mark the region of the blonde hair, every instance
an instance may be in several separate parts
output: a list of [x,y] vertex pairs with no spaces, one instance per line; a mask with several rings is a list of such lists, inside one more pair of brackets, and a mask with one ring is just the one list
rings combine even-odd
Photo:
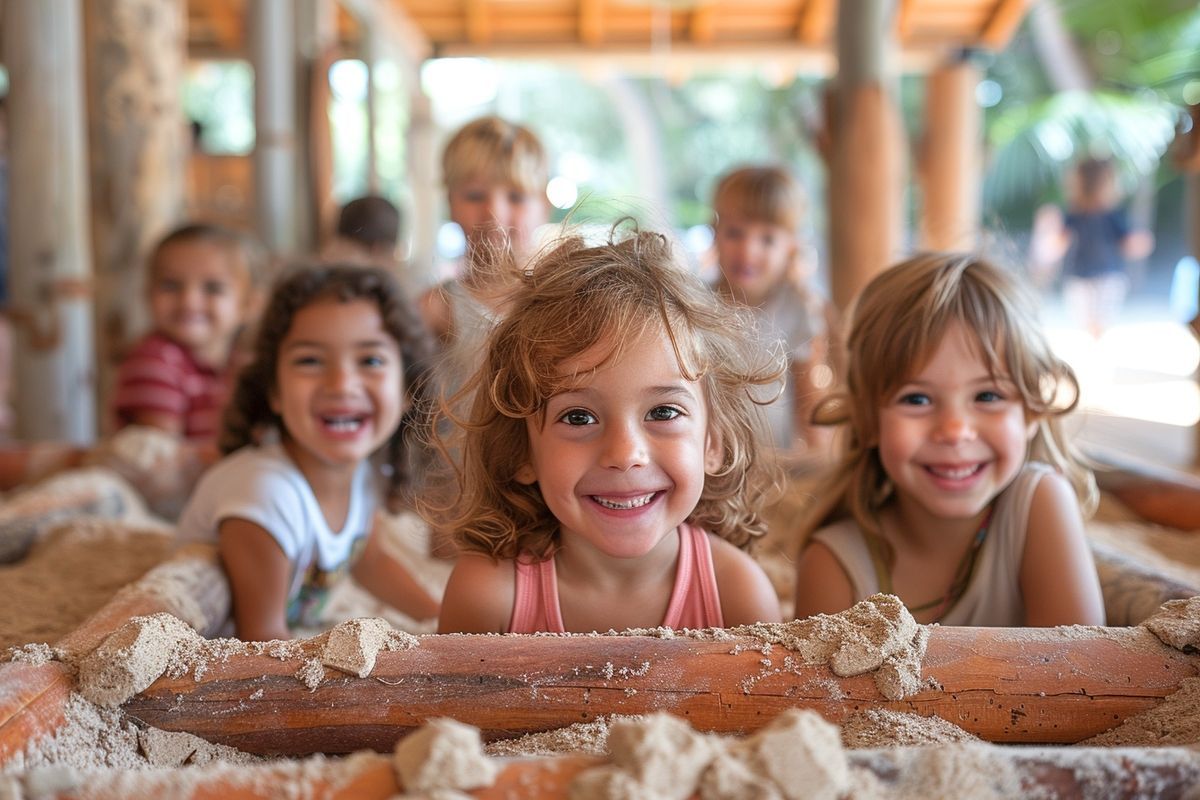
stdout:
[[[669,241],[661,234],[635,231],[620,239],[615,225],[607,244],[589,247],[581,237],[568,237],[540,255],[523,275],[510,312],[492,333],[484,363],[460,394],[443,405],[440,413],[458,424],[458,437],[449,445],[438,441],[443,455],[455,451],[456,495],[453,502],[427,510],[445,524],[461,548],[501,559],[527,553],[544,560],[557,549],[559,525],[534,485],[521,484],[515,476],[531,457],[527,419],[544,416],[548,401],[579,377],[559,372],[563,362],[603,342],[613,345],[604,361],[617,357],[647,332],[662,328],[671,341],[683,376],[701,383],[708,408],[710,432],[720,438],[723,450],[720,470],[706,476],[700,500],[687,520],[741,547],[766,532],[761,508],[779,482],[776,465],[767,441],[765,423],[753,390],[779,381],[784,369],[783,354],[765,352],[756,345],[744,312],[728,307],[674,259]],[[474,397],[464,419],[451,411],[463,397]]]
[[814,492],[816,500],[800,522],[801,541],[819,527],[840,516],[851,516],[866,534],[879,536],[876,512],[892,498],[891,486],[878,455],[879,410],[887,398],[927,362],[951,325],[958,324],[975,333],[977,351],[994,375],[1005,374],[1012,380],[1036,429],[1027,455],[1055,466],[1070,480],[1086,514],[1094,509],[1098,496],[1094,476],[1061,432],[1060,418],[1077,407],[1080,386],[1071,367],[1052,352],[1036,318],[1034,299],[1014,275],[983,259],[967,254],[924,253],[889,268],[869,282],[851,308],[845,357],[845,387],[818,405],[813,420],[820,424],[842,424],[846,427],[841,459],[822,486]]
[[738,215],[750,220],[764,222],[781,227],[797,234],[808,203],[803,188],[788,171],[778,165],[742,166],[726,173],[719,180],[714,191],[712,205],[718,221],[722,212],[728,214],[735,210]]
[[458,130],[446,145],[441,159],[445,185],[451,190],[471,180],[483,179],[495,183],[515,186],[530,194],[544,192],[548,179],[548,167],[546,151],[538,138],[529,128],[505,120],[496,116],[486,116],[468,123]]

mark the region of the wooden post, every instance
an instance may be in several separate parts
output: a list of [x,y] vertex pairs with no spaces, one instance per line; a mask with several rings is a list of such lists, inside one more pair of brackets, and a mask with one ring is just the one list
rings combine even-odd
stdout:
[[390,749],[399,738],[432,717],[449,716],[480,728],[486,739],[505,738],[611,715],[670,711],[700,730],[727,733],[753,732],[789,707],[811,708],[835,723],[857,711],[876,708],[939,716],[991,742],[1073,743],[1117,726],[1127,717],[1151,708],[1200,671],[1200,658],[1169,649],[1144,628],[1075,630],[931,627],[921,676],[927,688],[902,700],[886,700],[870,674],[840,679],[824,664],[810,665],[777,644],[765,653],[762,640],[734,635],[714,641],[615,636],[534,637],[424,636],[413,650],[379,653],[373,673],[362,679],[331,670],[313,691],[297,679],[302,660],[238,654],[209,664],[203,676],[162,677],[123,707],[133,717],[166,730],[185,731],[250,752],[296,755]]
[[277,253],[292,253],[298,249],[296,196],[297,190],[296,83],[296,64],[295,9],[292,0],[252,0],[248,6],[251,49],[255,72],[255,102],[256,136],[254,155],[257,228],[262,239],[271,250]]
[[409,120],[407,163],[409,177],[410,245],[407,261],[412,271],[410,278],[414,289],[435,282],[439,276],[434,273],[440,202],[445,193],[440,181],[440,161],[435,142],[436,132],[431,101],[414,75],[408,82]]
[[295,4],[296,32],[296,59],[295,72],[300,90],[296,94],[297,115],[293,125],[296,134],[295,191],[298,199],[295,247],[301,251],[315,252],[323,245],[332,201],[329,176],[324,172],[329,144],[329,110],[328,73],[330,54],[336,43],[336,10],[331,0],[298,0]]
[[[167,612],[184,619],[203,635],[213,635],[228,617],[230,605],[228,585],[213,548],[197,547],[181,551],[177,556],[156,566],[134,583],[127,586],[71,633],[58,642],[57,646],[75,658],[82,658],[132,617]],[[23,751],[28,743],[54,733],[63,724],[65,707],[75,683],[73,672],[64,663],[54,662],[39,665],[12,662],[0,664],[0,767],[11,757]]]
[[824,148],[828,169],[831,292],[834,303],[843,310],[866,283],[899,255],[902,218],[903,160],[903,129],[890,94],[890,40],[892,3],[888,0],[863,0],[838,4],[838,73],[827,107]]
[[982,136],[981,113],[975,98],[975,91],[980,79],[979,69],[964,56],[955,62],[936,69],[926,78],[925,123],[919,161],[919,175],[922,191],[920,223],[920,244],[923,249],[942,250],[970,250],[976,245],[979,233],[982,178]]
[[18,436],[30,440],[64,440],[85,445],[95,439],[95,360],[92,303],[92,265],[87,226],[87,189],[80,5],[72,0],[13,0],[4,6],[3,43],[10,84],[7,114],[9,130],[9,257],[12,303],[8,313],[15,327],[15,406]]
[[185,3],[179,0],[87,0],[85,20],[91,156],[92,233],[96,252],[96,329],[99,408],[107,409],[116,369],[128,345],[147,330],[150,321],[145,296],[145,261],[152,246],[169,228],[181,222],[185,204],[185,181],[190,135],[181,105],[185,49]]

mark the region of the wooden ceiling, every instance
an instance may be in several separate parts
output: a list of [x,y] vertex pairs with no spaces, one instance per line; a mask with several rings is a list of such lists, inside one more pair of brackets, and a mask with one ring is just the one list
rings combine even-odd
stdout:
[[[838,10],[838,0],[342,0],[337,11],[338,37],[347,48],[357,48],[366,29],[408,30],[410,46],[414,38],[424,45],[421,55],[567,58],[585,56],[618,58],[639,52],[694,54],[738,53],[741,57],[761,61],[789,52],[830,56]],[[1003,49],[1023,16],[1030,0],[896,0],[895,35],[903,53],[943,54],[964,48]],[[188,0],[190,44],[194,53],[244,53],[244,14],[247,0]],[[379,20],[362,20],[367,13],[379,15]]]

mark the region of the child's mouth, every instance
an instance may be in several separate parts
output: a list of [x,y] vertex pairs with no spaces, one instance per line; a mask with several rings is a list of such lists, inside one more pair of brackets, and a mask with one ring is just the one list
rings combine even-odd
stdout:
[[933,475],[938,478],[951,481],[960,481],[965,480],[973,476],[979,472],[984,468],[985,464],[981,463],[966,465],[926,465],[925,469]]
[[335,433],[351,433],[356,432],[365,424],[365,417],[359,416],[322,416],[321,420],[325,427]]
[[603,507],[613,510],[629,510],[645,506],[651,502],[657,496],[658,492],[650,492],[652,493],[635,497],[617,499],[593,495],[591,497],[594,501]]

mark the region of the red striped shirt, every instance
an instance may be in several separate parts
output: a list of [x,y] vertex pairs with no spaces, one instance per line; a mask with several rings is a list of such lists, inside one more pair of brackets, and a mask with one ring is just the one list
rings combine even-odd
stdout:
[[218,435],[221,415],[229,393],[228,374],[198,363],[187,349],[157,332],[143,338],[119,367],[113,403],[118,428],[130,424],[138,413],[148,411],[176,416],[180,421],[184,436],[191,440],[212,440]]

